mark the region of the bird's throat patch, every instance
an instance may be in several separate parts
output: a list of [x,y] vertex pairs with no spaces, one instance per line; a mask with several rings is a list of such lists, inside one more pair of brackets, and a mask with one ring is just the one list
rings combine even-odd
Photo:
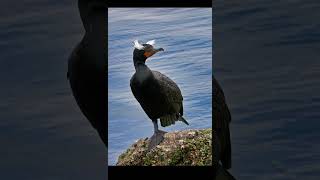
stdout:
[[150,52],[145,52],[144,55],[146,57],[150,57],[156,52],[152,52],[148,51]]

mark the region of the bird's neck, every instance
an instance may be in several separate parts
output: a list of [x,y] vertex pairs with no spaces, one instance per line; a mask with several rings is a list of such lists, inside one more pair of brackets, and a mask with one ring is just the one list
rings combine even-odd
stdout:
[[146,66],[148,65],[144,65],[146,64],[142,62],[137,62],[134,64],[136,72],[143,72],[147,70],[148,70],[150,69]]
[[139,83],[143,83],[146,80],[150,78],[150,76],[152,76],[151,70],[145,65],[146,64],[142,62],[139,62],[135,63],[136,74],[135,72],[136,79]]

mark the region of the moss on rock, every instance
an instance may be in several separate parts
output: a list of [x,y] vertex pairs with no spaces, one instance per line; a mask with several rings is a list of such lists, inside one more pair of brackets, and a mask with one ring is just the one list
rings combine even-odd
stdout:
[[150,151],[148,149],[149,139],[147,138],[139,140],[135,143],[125,152],[119,156],[118,160],[117,165],[122,166],[131,166],[135,165],[142,166],[207,166],[212,165],[212,129],[204,129],[202,130],[188,130],[166,133],[162,142]]

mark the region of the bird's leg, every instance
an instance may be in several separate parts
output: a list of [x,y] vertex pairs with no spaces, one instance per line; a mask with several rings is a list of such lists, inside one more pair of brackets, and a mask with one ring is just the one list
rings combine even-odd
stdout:
[[154,127],[154,134],[160,134],[164,135],[166,132],[167,134],[167,132],[160,130],[159,130],[158,126],[157,119],[153,120],[152,120]]
[[155,134],[158,130],[159,131],[157,120],[152,120],[152,122],[154,126],[154,132]]
[[150,141],[149,145],[148,150],[150,150],[157,146],[157,145],[161,143],[164,138],[164,134],[167,132],[159,130],[158,126],[157,119],[153,119],[155,120],[152,120],[154,127],[154,133],[151,138]]

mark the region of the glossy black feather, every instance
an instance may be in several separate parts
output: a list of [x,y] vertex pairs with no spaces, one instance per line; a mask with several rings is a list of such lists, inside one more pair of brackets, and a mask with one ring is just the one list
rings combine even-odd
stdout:
[[179,119],[179,117],[183,115],[183,103],[182,105],[183,98],[180,90],[177,84],[168,77],[161,73],[157,71],[151,71],[148,67],[148,71],[151,72],[147,78],[142,82],[138,81],[137,72],[133,75],[130,81],[130,86],[133,94],[143,109],[150,119],[154,120],[160,118],[161,126],[168,126],[172,124]]
[[[106,68],[106,58],[105,53],[106,45],[106,41],[105,37],[106,27],[100,25],[99,21],[105,21],[106,15],[102,4],[95,4],[94,1],[83,0],[79,0],[79,10],[86,33],[81,41],[75,48],[69,58],[67,76],[69,80],[73,95],[82,112],[89,121],[93,127],[97,130],[100,137],[107,147],[107,100]],[[97,7],[101,5],[101,9]],[[94,10],[91,8],[97,8]]]

